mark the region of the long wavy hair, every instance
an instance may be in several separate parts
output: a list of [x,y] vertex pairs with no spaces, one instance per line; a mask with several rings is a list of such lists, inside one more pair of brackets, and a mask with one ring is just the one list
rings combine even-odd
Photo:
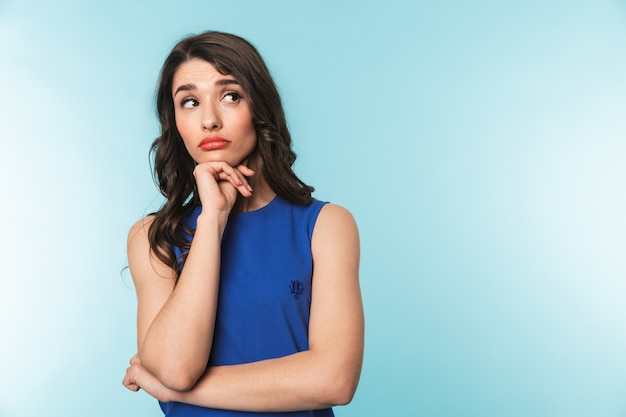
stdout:
[[[256,48],[241,37],[226,33],[209,31],[187,37],[176,44],[164,62],[161,70],[156,98],[156,105],[162,133],[153,142],[150,151],[155,182],[166,200],[162,207],[154,213],[148,233],[151,250],[157,258],[176,271],[176,280],[180,276],[180,272],[191,244],[189,238],[194,231],[185,226],[185,219],[200,202],[193,174],[196,164],[187,151],[176,126],[172,90],[173,77],[181,65],[193,59],[200,59],[212,64],[220,73],[232,75],[241,86],[248,101],[256,131],[257,143],[254,151],[255,157],[259,158],[261,174],[274,192],[283,199],[301,205],[311,204],[314,189],[300,180],[292,169],[296,156],[291,147],[291,139],[279,93],[266,65]],[[176,256],[174,247],[181,248],[182,257]]]

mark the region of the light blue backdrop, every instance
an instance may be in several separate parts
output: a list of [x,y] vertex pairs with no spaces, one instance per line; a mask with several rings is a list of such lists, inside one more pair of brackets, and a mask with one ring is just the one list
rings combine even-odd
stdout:
[[491,1],[186,1],[0,1],[0,175],[3,180],[0,224],[3,235],[0,301],[0,416],[159,416],[157,404],[144,393],[130,393],[120,385],[127,361],[134,352],[134,290],[125,268],[125,237],[130,224],[160,203],[151,179],[146,151],[157,132],[152,97],[160,64],[172,45],[184,35],[208,29],[229,31],[250,39],[264,55],[282,93],[298,154],[297,172],[317,189],[316,196],[349,207],[357,218],[362,236],[362,285],[367,318],[366,358],[359,390],[351,405],[337,409],[337,416],[595,416],[626,416],[626,114],[626,4],[623,0]]

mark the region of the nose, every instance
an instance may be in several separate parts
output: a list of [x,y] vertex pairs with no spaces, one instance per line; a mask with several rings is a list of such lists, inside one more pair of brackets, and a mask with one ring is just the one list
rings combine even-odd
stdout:
[[221,128],[221,120],[217,106],[210,104],[205,104],[203,109],[202,120],[202,130],[213,130]]

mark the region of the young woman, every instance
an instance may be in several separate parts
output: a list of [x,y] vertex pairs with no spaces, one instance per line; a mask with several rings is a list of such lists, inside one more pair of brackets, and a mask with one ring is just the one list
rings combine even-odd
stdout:
[[159,400],[165,416],[236,416],[246,415],[333,416],[331,406],[350,403],[358,384],[363,356],[364,320],[358,279],[359,241],[356,224],[347,209],[311,198],[312,188],[301,181],[292,169],[295,158],[279,94],[268,70],[255,48],[242,38],[221,32],[207,32],[185,38],[174,47],[162,68],[157,95],[157,108],[162,131],[152,146],[155,174],[166,201],[160,210],[134,224],[128,236],[128,259],[138,298],[137,330],[138,352],[132,359],[123,382],[132,391],[144,390]]

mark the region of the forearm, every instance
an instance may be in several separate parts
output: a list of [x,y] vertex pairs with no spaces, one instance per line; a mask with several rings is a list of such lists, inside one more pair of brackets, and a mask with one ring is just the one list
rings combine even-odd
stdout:
[[186,262],[177,284],[169,298],[155,317],[146,331],[143,341],[139,340],[139,355],[144,366],[166,385],[176,389],[186,389],[192,386],[205,369],[211,349],[219,284],[220,256],[220,247],[225,221],[217,216],[198,217],[198,224]]
[[278,412],[319,409],[350,402],[358,382],[362,358],[358,354],[347,360],[326,353],[310,350],[283,357],[239,365],[211,367],[207,371],[193,388],[186,392],[170,392],[171,400],[207,407],[245,411],[263,412],[272,411]]

